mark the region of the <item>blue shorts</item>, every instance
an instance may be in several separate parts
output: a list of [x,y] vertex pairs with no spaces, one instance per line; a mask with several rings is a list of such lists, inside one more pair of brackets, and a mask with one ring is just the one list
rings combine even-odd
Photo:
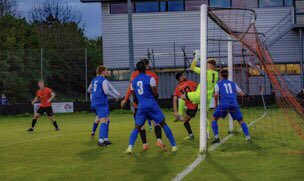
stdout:
[[101,104],[103,105],[99,105],[93,106],[91,107],[93,112],[95,112],[95,113],[98,117],[99,119],[104,118],[110,117],[109,116],[109,106],[105,104]]
[[139,108],[135,116],[135,124],[140,126],[144,125],[144,124],[147,119],[152,120],[157,124],[160,124],[165,118],[163,113],[160,107],[157,104],[153,105],[149,106],[151,107]]
[[222,104],[224,105],[219,105],[216,109],[213,115],[216,118],[225,118],[229,112],[230,114],[234,121],[235,120],[239,121],[243,120],[243,117],[239,107],[240,106],[234,105]]

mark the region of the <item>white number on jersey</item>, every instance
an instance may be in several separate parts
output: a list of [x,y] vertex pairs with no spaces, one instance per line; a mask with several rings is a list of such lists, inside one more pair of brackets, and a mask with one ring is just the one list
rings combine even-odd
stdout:
[[230,83],[226,84],[228,83],[225,83],[224,86],[227,94],[232,94],[233,92],[232,91],[232,87]]
[[142,95],[144,93],[143,88],[143,82],[142,81],[138,81],[137,83],[137,87],[138,85],[139,89],[137,89],[139,95]]
[[95,81],[93,85],[93,90],[95,93],[97,89],[97,85],[98,81]]

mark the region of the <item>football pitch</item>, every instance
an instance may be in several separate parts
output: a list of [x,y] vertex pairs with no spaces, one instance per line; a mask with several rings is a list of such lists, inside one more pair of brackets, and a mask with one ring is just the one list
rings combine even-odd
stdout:
[[[94,115],[89,113],[60,114],[54,115],[61,129],[57,133],[45,115],[37,122],[35,131],[31,133],[26,131],[31,122],[31,115],[27,115],[11,117],[0,117],[0,180],[118,180],[171,180],[197,158],[199,142],[199,115],[191,122],[192,128],[196,136],[194,140],[183,140],[186,135],[186,130],[181,122],[173,122],[174,117],[171,111],[165,110],[166,119],[174,135],[179,149],[178,153],[172,153],[170,145],[164,133],[162,138],[169,149],[166,153],[155,146],[155,136],[153,131],[149,132],[147,126],[147,134],[150,151],[141,151],[141,141],[139,136],[136,142],[133,155],[123,154],[128,145],[129,136],[134,126],[132,114],[128,111],[115,111],[111,113],[111,119],[109,136],[113,144],[107,147],[97,147],[97,137],[93,141],[90,136]],[[294,180],[304,180],[304,145],[301,139],[292,135],[285,135],[292,132],[285,131],[282,144],[273,145],[273,141],[266,134],[262,137],[257,134],[262,132],[264,120],[260,120],[258,127],[253,125],[250,129],[252,133],[252,142],[246,142],[244,136],[239,130],[239,126],[235,124],[237,132],[231,139],[224,143],[212,152],[208,152],[206,158],[183,180]],[[263,114],[263,108],[248,108],[243,109],[245,120],[249,123]],[[271,116],[281,114],[279,110],[274,108],[268,116],[266,125],[270,125],[279,116]],[[227,120],[221,120],[219,123],[220,135],[223,139],[227,134]],[[254,131],[254,129],[261,129],[261,131]]]

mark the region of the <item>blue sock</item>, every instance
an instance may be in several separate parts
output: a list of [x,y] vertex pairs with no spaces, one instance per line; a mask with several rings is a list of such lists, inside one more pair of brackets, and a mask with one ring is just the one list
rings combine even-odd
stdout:
[[176,146],[175,140],[171,130],[168,125],[164,125],[166,126],[163,126],[164,131],[172,146]]
[[93,124],[92,133],[95,133],[98,126],[98,125],[99,124],[94,122]]
[[243,131],[245,135],[245,136],[249,136],[249,131],[246,123],[244,121],[241,125]]
[[148,124],[150,128],[152,126],[151,121],[152,120],[148,119]]
[[105,138],[107,139],[108,138],[109,126],[109,120],[106,124],[105,122],[106,127],[105,132]]
[[218,138],[218,126],[217,121],[213,120],[215,121],[212,121],[212,128],[215,138]]
[[137,138],[139,131],[136,129],[134,129],[131,134],[130,137],[129,141],[129,145],[132,145],[133,146]]
[[104,139],[106,135],[107,124],[105,123],[101,123],[100,128],[100,134],[99,139]]

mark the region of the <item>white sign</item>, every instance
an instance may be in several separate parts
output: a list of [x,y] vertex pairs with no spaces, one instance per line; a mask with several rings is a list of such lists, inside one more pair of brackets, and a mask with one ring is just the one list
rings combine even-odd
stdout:
[[[73,102],[60,102],[56,103],[52,103],[52,108],[54,113],[73,113],[74,111],[74,109]],[[34,112],[37,113],[35,112],[39,109],[40,103],[36,103],[34,106]]]

